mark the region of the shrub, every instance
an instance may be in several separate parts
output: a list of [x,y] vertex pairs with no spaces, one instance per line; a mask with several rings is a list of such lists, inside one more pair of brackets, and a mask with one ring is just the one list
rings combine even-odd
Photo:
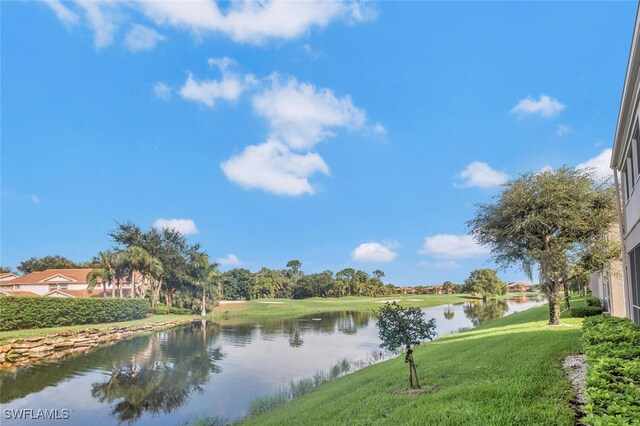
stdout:
[[150,307],[148,311],[150,313],[158,315],[167,315],[171,314],[176,315],[188,315],[194,313],[190,310],[185,308],[170,307],[163,305],[159,305],[154,307]]
[[603,310],[602,307],[592,306],[584,306],[580,307],[575,307],[571,308],[571,317],[589,317],[598,315],[602,314]]
[[80,298],[17,297],[0,297],[0,331],[23,329],[115,322],[139,319],[146,317],[148,307],[148,301],[141,299]]
[[623,425],[640,423],[640,355],[640,328],[628,319],[600,316],[585,319],[583,325],[583,341],[589,367],[586,379],[586,387],[587,403],[585,407],[586,416],[581,420],[588,425]]
[[592,307],[597,307],[602,308],[602,303],[600,299],[596,297],[591,296],[587,296],[585,299],[586,305]]

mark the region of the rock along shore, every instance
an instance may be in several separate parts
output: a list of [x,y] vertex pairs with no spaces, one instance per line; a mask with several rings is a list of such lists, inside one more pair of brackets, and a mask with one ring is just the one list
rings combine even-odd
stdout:
[[132,326],[115,326],[104,329],[92,328],[82,329],[76,332],[65,330],[43,336],[11,339],[0,346],[0,369],[9,369],[19,366],[40,362],[44,360],[56,360],[75,353],[86,352],[97,346],[111,344],[130,337],[136,333],[168,328],[196,321],[191,319],[169,321],[152,324]]

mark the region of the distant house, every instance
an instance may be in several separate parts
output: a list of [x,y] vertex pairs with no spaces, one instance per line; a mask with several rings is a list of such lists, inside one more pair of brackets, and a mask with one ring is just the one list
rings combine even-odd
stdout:
[[[88,290],[88,282],[87,278],[92,269],[88,268],[78,268],[76,269],[51,269],[37,272],[33,272],[20,277],[17,276],[9,280],[0,281],[0,296],[35,296],[58,297],[112,297],[113,288],[107,288],[105,292],[101,285],[97,286],[90,292]],[[123,284],[123,296],[126,297],[130,296],[130,285],[128,281]],[[134,278],[139,288],[143,280],[141,274],[135,273]],[[116,296],[120,295],[116,290]]]
[[443,286],[439,285],[435,285],[433,286],[427,286],[425,289],[426,293],[431,294],[442,294],[443,292]]
[[40,296],[37,294],[29,291],[13,290],[7,290],[0,288],[0,296],[14,296],[31,297],[35,297]]
[[531,283],[514,281],[507,284],[507,288],[509,292],[529,292],[533,291],[533,286]]
[[413,287],[396,287],[396,293],[403,294],[413,294],[417,293],[417,290]]
[[55,290],[79,290],[87,292],[87,275],[93,270],[89,268],[84,268],[80,269],[52,269],[31,273],[5,281],[0,281],[0,290],[8,291],[17,290],[30,292],[43,296]]
[[17,274],[13,273],[0,273],[0,282],[3,281],[8,281],[19,277]]

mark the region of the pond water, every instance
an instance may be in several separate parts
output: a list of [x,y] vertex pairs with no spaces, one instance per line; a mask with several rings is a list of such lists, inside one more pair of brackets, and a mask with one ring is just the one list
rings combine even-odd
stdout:
[[[334,312],[293,319],[283,319],[231,325],[229,321],[215,322],[197,322],[187,326],[137,337],[55,362],[20,368],[12,372],[0,371],[0,406],[3,425],[60,423],[62,420],[7,420],[7,410],[33,410],[32,417],[38,415],[37,410],[59,410],[50,412],[66,418],[64,425],[102,425],[123,423],[141,425],[170,425],[183,424],[203,415],[224,417],[233,420],[244,416],[252,398],[272,393],[290,381],[312,376],[316,371],[324,371],[343,358],[353,361],[365,359],[380,350],[375,319],[370,313],[352,312]],[[522,296],[504,301],[490,300],[486,303],[475,301],[423,309],[427,318],[436,318],[438,335],[442,335],[478,325],[488,320],[527,309],[543,302]]]

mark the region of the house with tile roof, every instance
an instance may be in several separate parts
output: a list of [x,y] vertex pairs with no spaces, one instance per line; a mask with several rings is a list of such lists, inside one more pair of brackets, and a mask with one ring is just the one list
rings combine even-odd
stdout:
[[[90,268],[77,268],[75,269],[50,269],[43,271],[33,272],[23,276],[4,281],[0,281],[0,296],[36,296],[59,297],[114,297],[112,288],[103,289],[102,286],[95,287],[90,293],[88,290],[88,276],[92,269]],[[134,278],[138,288],[144,288],[142,275],[138,273],[134,273]],[[123,282],[123,297],[130,297],[130,282]],[[115,296],[120,296],[117,290]]]

